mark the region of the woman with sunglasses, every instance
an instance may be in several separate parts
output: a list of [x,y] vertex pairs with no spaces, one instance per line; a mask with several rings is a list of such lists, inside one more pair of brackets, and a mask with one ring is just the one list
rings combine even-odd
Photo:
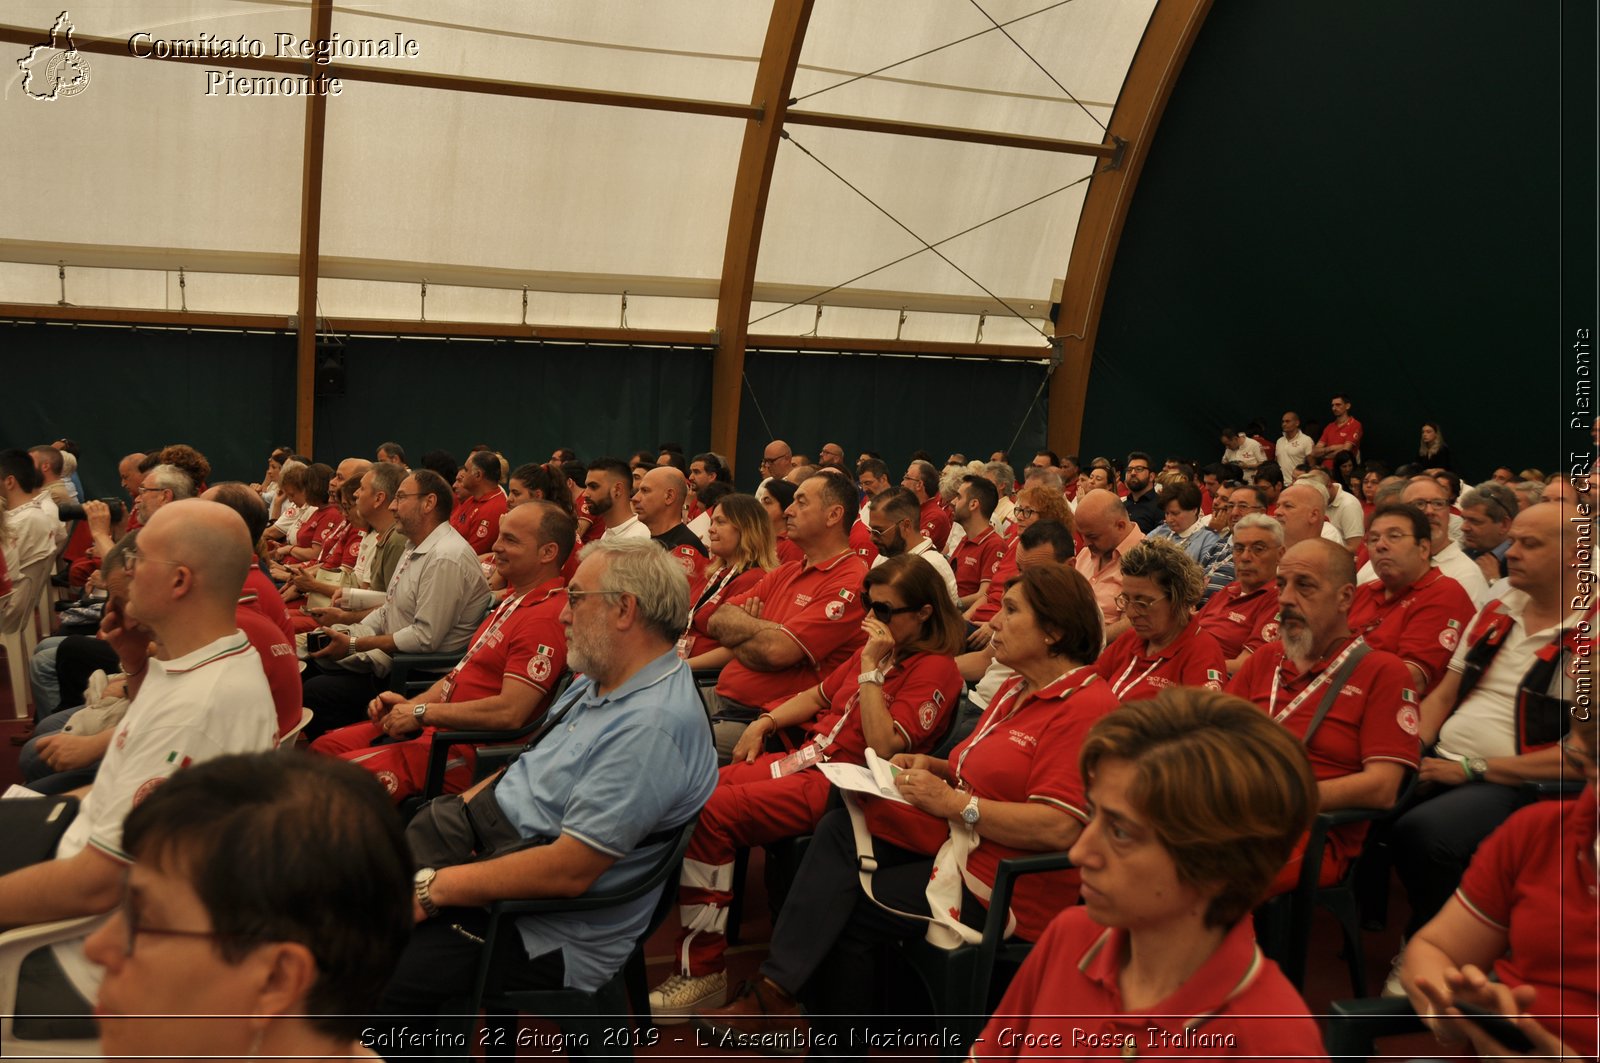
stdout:
[[720,1005],[726,999],[725,926],[732,895],[732,869],[738,849],[809,833],[822,816],[832,785],[816,766],[824,761],[863,765],[868,748],[881,759],[931,749],[943,734],[963,685],[953,657],[960,649],[963,626],[939,574],[922,558],[902,554],[870,570],[862,592],[868,613],[862,624],[866,644],[816,687],[793,697],[751,723],[733,750],[732,763],[720,770],[719,784],[702,811],[687,853],[680,882],[679,972],[656,987],[650,998],[656,1021],[685,1019],[694,1008]]
[[218,758],[176,773],[129,812],[122,834],[128,872],[121,908],[84,943],[87,956],[105,969],[96,1007],[103,1056],[124,1059],[378,1058],[361,1040],[375,1032],[369,1019],[410,933],[412,918],[411,862],[398,821],[382,789],[368,773],[333,758],[268,753]]
[[1114,694],[1123,704],[1152,697],[1166,686],[1185,685],[1220,690],[1227,678],[1227,663],[1219,644],[1195,622],[1195,608],[1204,593],[1206,578],[1200,566],[1172,541],[1148,538],[1127,551],[1121,559],[1122,591],[1115,599],[1131,626],[1100,655],[1095,670],[1110,683]]
[[744,494],[731,494],[723,497],[712,509],[707,534],[707,544],[713,559],[705,574],[705,583],[691,609],[689,628],[679,642],[679,653],[696,670],[719,669],[733,658],[732,651],[724,648],[709,633],[708,627],[711,617],[722,603],[747,593],[771,570],[778,566],[770,518],[764,506],[755,497]]
[[1561,747],[1570,773],[1581,776],[1587,785],[1576,800],[1538,802],[1515,813],[1479,846],[1456,892],[1435,917],[1407,941],[1399,976],[1404,990],[1442,1044],[1458,1046],[1468,1041],[1480,1057],[1516,1056],[1455,1006],[1470,1005],[1508,1018],[1533,1044],[1532,1052],[1543,1058],[1594,1058],[1596,1054],[1600,916],[1597,912],[1597,776],[1597,718],[1591,710],[1585,720],[1574,719]]
[[[1088,665],[1101,645],[1102,617],[1087,580],[1065,565],[1033,565],[1010,583],[994,626],[995,657],[1018,673],[997,692],[974,731],[942,760],[923,755],[897,755],[895,784],[906,803],[867,799],[858,809],[837,809],[822,817],[780,914],[760,976],[729,1006],[699,1013],[701,1024],[743,1046],[773,1037],[794,1037],[803,1022],[797,997],[805,992],[814,1014],[859,1014],[872,998],[874,954],[884,942],[930,933],[943,937],[982,926],[999,862],[1011,856],[1071,848],[1087,818],[1078,763],[1079,748],[1092,725],[1117,707],[1106,683]],[[1064,871],[1026,875],[1017,881],[1008,920],[1016,937],[1036,941],[1054,915],[1077,899],[1077,872]],[[863,889],[855,815],[871,830],[871,900]]]

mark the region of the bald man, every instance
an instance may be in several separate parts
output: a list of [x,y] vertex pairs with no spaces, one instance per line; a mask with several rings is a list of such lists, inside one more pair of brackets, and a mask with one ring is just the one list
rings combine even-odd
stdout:
[[763,457],[760,463],[760,473],[763,478],[769,477],[779,479],[785,478],[793,467],[792,450],[785,441],[775,439],[768,444],[763,453]]
[[1075,556],[1073,565],[1089,582],[1102,612],[1108,644],[1131,627],[1116,600],[1122,589],[1121,559],[1124,553],[1143,540],[1144,535],[1131,519],[1125,506],[1112,491],[1097,488],[1079,497],[1073,524],[1086,545]]
[[845,453],[839,444],[830,442],[823,445],[819,450],[818,459],[820,465],[836,467],[841,469],[845,469]]
[[670,466],[659,466],[646,472],[632,496],[632,508],[653,539],[665,549],[685,570],[693,593],[698,593],[709,557],[704,543],[681,521],[688,482],[680,471]]
[[[127,609],[107,608],[101,635],[117,650],[132,702],[72,823],[56,849],[55,858],[0,877],[0,926],[28,925],[107,912],[120,901],[129,861],[122,847],[122,820],[135,804],[183,766],[222,755],[271,749],[276,729],[272,696],[257,653],[235,622],[235,611],[252,551],[244,521],[235,511],[215,502],[194,499],[171,502],[152,515],[125,563],[132,572]],[[24,960],[17,1000],[18,1014],[88,1015],[101,972],[84,958],[80,939],[35,953]]]
[[1302,481],[1283,489],[1278,498],[1274,515],[1283,526],[1286,549],[1320,537],[1335,542],[1342,542],[1338,535],[1324,520],[1328,493],[1315,481]]
[[341,461],[330,479],[328,491],[330,499],[336,499],[340,489],[347,480],[358,479],[371,469],[372,463],[361,458],[351,457]]

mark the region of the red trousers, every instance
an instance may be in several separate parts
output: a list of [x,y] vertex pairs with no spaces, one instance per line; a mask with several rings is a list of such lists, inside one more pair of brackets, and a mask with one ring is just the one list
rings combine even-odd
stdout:
[[733,868],[737,849],[811,833],[823,814],[832,784],[815,768],[779,779],[771,778],[770,765],[786,754],[771,752],[750,763],[732,764],[720,769],[718,785],[702,810],[684,860],[680,881],[680,915],[682,926],[677,950],[682,972],[700,977],[724,969],[727,908],[733,897]]
[[[371,744],[384,733],[372,722],[363,722],[328,732],[310,745],[314,752],[341,757],[374,773],[396,803],[423,792],[435,728],[426,727],[418,734],[402,741],[377,745]],[[444,789],[445,793],[460,793],[471,785],[476,752],[470,745],[452,747],[446,767]]]

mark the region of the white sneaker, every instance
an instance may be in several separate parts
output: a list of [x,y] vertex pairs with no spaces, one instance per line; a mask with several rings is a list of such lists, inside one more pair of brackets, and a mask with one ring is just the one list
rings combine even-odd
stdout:
[[659,1025],[686,1021],[695,1009],[722,1006],[727,1001],[727,978],[725,970],[704,976],[693,976],[674,974],[655,987],[650,994],[649,1001],[653,1017]]

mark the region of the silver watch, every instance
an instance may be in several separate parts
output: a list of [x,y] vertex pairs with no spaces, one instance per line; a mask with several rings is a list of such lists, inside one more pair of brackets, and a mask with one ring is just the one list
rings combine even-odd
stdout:
[[417,723],[420,725],[424,723],[424,718],[427,707],[427,703],[417,703],[412,708],[412,714]]
[[980,814],[978,802],[978,798],[974,794],[969,800],[961,812],[961,817],[964,822],[970,826],[976,826],[980,818]]
[[885,676],[881,668],[876,668],[861,673],[858,680],[858,685],[874,684],[882,686],[885,681]]
[[419,906],[429,918],[439,916],[439,910],[431,898],[431,886],[438,872],[433,868],[421,868],[414,875],[414,894]]

